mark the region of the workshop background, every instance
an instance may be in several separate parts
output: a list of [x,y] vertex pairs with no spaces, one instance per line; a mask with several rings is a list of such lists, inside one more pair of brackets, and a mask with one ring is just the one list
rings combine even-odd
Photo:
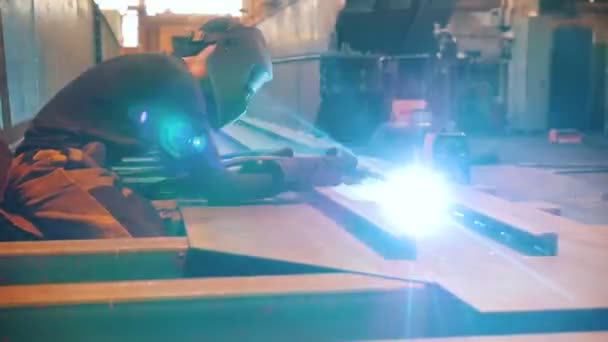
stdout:
[[[321,54],[339,50],[336,23],[338,15],[347,2],[340,0],[267,1],[259,0],[212,2],[198,1],[196,9],[180,8],[163,8],[163,1],[122,0],[55,0],[1,0],[0,5],[2,21],[2,46],[0,58],[0,89],[3,117],[3,134],[10,142],[20,136],[27,120],[62,86],[85,69],[100,61],[123,53],[146,52],[171,53],[174,37],[183,37],[219,12],[240,17],[247,25],[256,25],[264,32],[276,60],[275,79],[253,102],[249,114],[289,125],[315,124],[322,105],[323,79],[319,59],[291,60],[287,57]],[[465,131],[484,134],[541,132],[553,128],[572,128],[595,134],[608,132],[607,70],[608,12],[606,1],[481,0],[458,0],[446,25],[457,40],[459,54],[463,61],[454,73],[455,82],[443,114]],[[408,45],[407,37],[398,37],[396,25],[380,23],[386,20],[387,11],[368,22],[377,37],[390,37],[392,46]],[[405,18],[409,1],[393,1],[395,11],[402,11]],[[357,11],[373,2],[355,1],[348,6]],[[355,34],[355,28],[341,27],[342,36]],[[430,1],[439,8],[453,1]],[[500,28],[509,25],[508,33]]]
[[[116,165],[108,165],[124,184],[149,200],[167,225],[167,237],[105,240],[0,242],[0,341],[47,340],[186,340],[381,340],[518,342],[543,341],[608,341],[608,248],[608,0],[0,0],[0,137],[14,147],[39,109],[60,89],[86,69],[115,56],[145,52],[169,53],[205,22],[219,15],[230,15],[262,30],[273,53],[274,79],[255,95],[246,116],[213,135],[225,165],[243,162],[249,172],[252,160],[268,160],[270,150],[325,162],[329,147],[356,152],[359,167],[350,183],[238,204],[215,205],[196,193],[199,188],[166,178],[155,153],[126,158]],[[461,175],[460,182],[444,182],[445,176]]]

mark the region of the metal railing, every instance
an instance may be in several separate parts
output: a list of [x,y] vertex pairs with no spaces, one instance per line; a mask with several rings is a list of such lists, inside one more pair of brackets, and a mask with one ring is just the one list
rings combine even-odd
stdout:
[[331,52],[327,53],[318,53],[289,56],[279,57],[273,58],[272,63],[275,65],[286,64],[300,62],[319,60],[323,58],[333,58],[366,59],[377,59],[381,61],[403,60],[426,59],[432,57],[428,54],[420,54],[398,55],[365,54],[345,53],[336,53]]

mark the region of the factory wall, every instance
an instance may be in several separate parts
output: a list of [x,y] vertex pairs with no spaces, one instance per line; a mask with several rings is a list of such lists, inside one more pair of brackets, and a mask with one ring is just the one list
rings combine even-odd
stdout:
[[[588,28],[593,31],[593,41],[596,50],[608,42],[608,15],[600,13],[591,13],[581,7],[579,16],[572,18],[554,15],[529,16],[529,14],[523,13],[516,17],[513,24],[513,28],[515,35],[513,57],[510,63],[509,78],[509,84],[508,119],[510,128],[517,131],[539,131],[549,129],[556,114],[550,108],[550,97],[553,79],[561,74],[551,73],[552,55],[554,34],[559,28],[576,27]],[[606,101],[606,96],[603,90],[605,82],[594,73],[593,84],[580,84],[579,88],[589,87],[591,91],[588,108],[580,108],[576,115],[581,119],[580,127],[596,131],[602,131],[601,122],[608,119],[608,110],[601,108]],[[589,70],[593,70],[598,67],[602,68],[602,64],[596,65],[598,60],[588,59]]]
[[[105,20],[99,20],[101,27],[95,30],[95,6],[92,0],[0,0],[0,13],[3,29],[2,36],[4,45],[2,49],[6,65],[0,65],[1,71],[6,76],[6,85],[8,92],[8,98],[2,98],[2,102],[9,102],[3,106],[3,138],[10,141],[15,140],[23,131],[29,119],[62,87],[96,62],[98,51],[102,54],[101,59],[112,57],[119,52],[118,42],[109,29]],[[95,31],[100,32],[101,37],[95,37]],[[101,47],[95,44],[103,44]]]
[[[581,25],[593,29],[595,44],[608,43],[608,15],[594,10],[591,5],[579,6],[579,16],[575,18],[553,15],[539,15],[539,0],[516,0],[511,2],[513,23],[516,37],[512,60],[506,76],[508,83],[506,94],[507,123],[511,129],[518,131],[535,131],[548,129],[549,123],[549,99],[551,79],[549,69],[551,62],[550,53],[552,46],[553,33],[557,27]],[[275,58],[320,53],[330,50],[336,16],[345,1],[300,0],[261,22],[257,25],[264,33]],[[315,121],[319,102],[319,65],[317,61],[275,63],[275,78],[252,102],[248,115],[296,127]],[[482,63],[498,64],[501,51],[500,39],[501,34],[496,28],[496,21],[489,10],[500,7],[501,1],[459,0],[450,22],[450,29],[455,33],[462,51],[480,51]],[[594,89],[593,103],[597,104],[594,111],[602,112],[602,103],[608,103],[602,89]],[[608,109],[602,113],[593,113],[596,121],[608,121]]]
[[600,52],[598,55],[603,59],[603,68],[596,69],[599,74],[598,77],[601,79],[597,82],[602,82],[602,84],[597,91],[598,95],[603,100],[598,100],[598,111],[603,115],[598,120],[601,126],[602,118],[603,116],[603,130],[605,135],[608,135],[608,43],[604,47],[603,57]]
[[[282,62],[274,65],[274,80],[265,86],[252,101],[247,115],[285,125],[295,129],[307,127],[315,120],[320,102],[320,69],[318,60],[300,61],[290,61],[286,59]],[[291,56],[320,54],[331,49],[332,38],[336,19],[344,4],[344,0],[300,0],[285,7],[273,15],[258,23],[257,27],[264,33],[274,59],[280,59]]]
[[97,48],[101,53],[97,60],[99,62],[117,56],[121,54],[121,44],[119,39],[115,33],[115,29],[110,23],[105,15],[101,12],[97,12],[99,35],[99,41],[97,44]]
[[[335,24],[339,11],[343,8],[345,1],[301,0],[284,8],[276,14],[264,20],[257,25],[264,33],[275,59],[281,59],[282,57],[322,53],[334,49],[333,44]],[[297,128],[308,125],[316,120],[320,99],[319,81],[320,77],[318,60],[275,63],[274,72],[274,80],[263,89],[258,96],[253,99],[248,115]],[[459,0],[449,26],[455,34],[463,51],[481,51],[482,60],[496,61],[500,54],[500,33],[496,27],[490,12],[502,3],[498,0]]]
[[516,37],[513,49],[513,57],[509,65],[509,108],[508,119],[510,128],[517,131],[542,131],[548,128],[549,91],[552,41],[551,19],[546,17],[522,17],[515,20],[513,28]]
[[101,10],[108,24],[108,28],[113,31],[113,33],[116,38],[118,42],[122,42],[123,37],[122,36],[122,14],[117,10]]

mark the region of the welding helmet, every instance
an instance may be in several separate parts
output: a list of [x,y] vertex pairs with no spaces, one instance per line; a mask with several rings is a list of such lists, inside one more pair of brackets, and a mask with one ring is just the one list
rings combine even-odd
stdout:
[[244,26],[237,21],[229,18],[216,18],[202,26],[200,31],[192,35],[190,43],[181,50],[186,52],[182,57],[195,55],[207,46],[215,44],[216,48],[207,61],[208,76],[203,80],[201,80],[208,106],[210,124],[213,128],[218,129],[238,119],[247,109],[250,100],[261,87],[273,78],[271,58],[262,33],[257,28]]

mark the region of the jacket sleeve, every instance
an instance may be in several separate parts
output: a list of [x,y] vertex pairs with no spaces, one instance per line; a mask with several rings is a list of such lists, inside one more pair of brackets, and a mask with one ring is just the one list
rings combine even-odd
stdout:
[[[184,113],[189,127],[178,143],[168,144],[178,148],[179,153],[168,153],[167,166],[184,175],[183,179],[199,193],[211,201],[234,202],[251,200],[272,197],[283,191],[280,173],[242,174],[226,169],[223,165],[211,133],[206,112],[207,110],[204,97],[197,81],[192,77],[183,76],[176,79],[168,85],[167,92],[172,95],[170,106],[178,112]],[[161,149],[166,152],[170,152],[168,147],[163,148],[161,138]]]

